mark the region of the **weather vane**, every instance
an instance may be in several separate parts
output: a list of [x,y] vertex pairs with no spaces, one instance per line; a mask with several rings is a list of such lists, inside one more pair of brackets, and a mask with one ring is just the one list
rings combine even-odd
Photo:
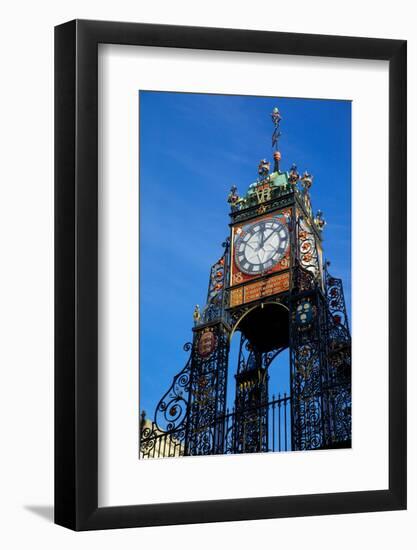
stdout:
[[279,172],[279,162],[281,159],[281,154],[278,150],[278,141],[281,134],[279,130],[279,125],[282,118],[278,108],[274,107],[271,114],[271,118],[274,125],[274,130],[272,136],[272,147],[274,151],[273,157],[275,162],[274,167],[274,172]]

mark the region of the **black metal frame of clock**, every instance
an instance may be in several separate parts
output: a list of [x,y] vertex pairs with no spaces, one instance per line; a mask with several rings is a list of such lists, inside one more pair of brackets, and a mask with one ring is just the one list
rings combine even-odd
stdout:
[[[83,530],[299,516],[405,509],[406,505],[406,41],[219,29],[91,21],[72,21],[56,27],[55,36],[55,184],[56,202],[55,225],[55,292],[56,314],[55,337],[55,522],[75,530]],[[212,50],[214,56],[216,50],[381,60],[389,60],[389,179],[389,400],[389,489],[328,494],[315,494],[112,507],[98,507],[98,349],[97,345],[98,325],[98,68],[97,45],[107,43]],[[212,334],[208,328],[200,345],[201,357],[209,356],[223,334]],[[311,301],[293,309],[294,318],[307,318],[316,305]],[[237,377],[248,373],[238,371]]]

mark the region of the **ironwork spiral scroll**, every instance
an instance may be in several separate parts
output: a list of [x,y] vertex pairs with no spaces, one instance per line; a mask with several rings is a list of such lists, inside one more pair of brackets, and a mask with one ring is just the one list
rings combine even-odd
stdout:
[[[161,432],[166,432],[175,430],[182,426],[186,418],[190,383],[191,361],[191,356],[186,365],[173,379],[171,386],[161,399],[156,407],[154,420],[155,428]],[[183,346],[185,351],[189,351],[193,348],[191,343],[187,343]]]
[[331,276],[326,269],[326,297],[329,311],[335,324],[339,325],[345,328],[347,335],[349,335],[349,326],[345,301],[344,296],[342,280]]

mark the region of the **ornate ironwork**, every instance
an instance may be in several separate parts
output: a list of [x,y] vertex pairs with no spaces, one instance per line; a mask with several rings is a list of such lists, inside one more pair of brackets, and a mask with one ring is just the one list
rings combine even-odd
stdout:
[[315,288],[317,283],[313,273],[304,268],[299,265],[298,261],[296,261],[293,271],[292,286],[292,290],[293,294],[307,292],[312,290]]
[[[140,456],[144,458],[150,458],[165,453],[163,456],[176,456],[183,455],[185,450],[184,448],[190,396],[192,357],[191,353],[184,368],[174,377],[170,387],[160,400],[156,407],[153,421],[146,422],[143,417],[140,428]],[[184,346],[184,351],[189,352],[192,350],[192,344],[187,342]]]
[[[322,382],[325,359],[322,338],[323,312],[318,291],[315,290],[301,298],[295,296],[291,303],[290,314],[291,320],[290,343],[291,384],[292,406],[292,446],[293,450],[317,449],[322,447],[325,439],[324,426],[322,393]],[[300,321],[300,312],[310,311],[307,322]]]
[[228,321],[228,315],[225,310],[226,300],[226,294],[225,289],[229,271],[229,257],[230,241],[228,237],[223,243],[224,252],[220,259],[211,267],[209,281],[207,296],[207,302],[195,324],[197,327],[213,323],[217,321]]
[[[334,448],[351,446],[351,339],[342,281],[328,274],[328,265],[322,267],[321,234],[326,222],[320,210],[314,218],[309,191],[313,177],[306,171],[301,178],[294,163],[288,174],[279,171],[280,154],[277,147],[281,117],[277,108],[270,114],[273,121],[274,172],[270,173],[270,162],[262,160],[258,169],[260,178],[249,186],[247,193],[240,198],[234,185],[228,198],[231,209],[231,225],[286,209],[289,235],[288,287],[271,295],[260,294],[247,303],[229,298],[233,289],[250,283],[233,281],[233,288],[227,288],[231,255],[229,238],[223,243],[224,253],[211,268],[206,305],[201,309],[197,306],[194,311],[193,341],[184,347],[191,354],[185,366],[175,377],[169,389],[158,404],[152,421],[141,418],[140,456],[144,458],[175,456]],[[277,356],[285,347],[289,348],[291,394],[269,399],[269,369]],[[274,314],[274,330],[281,331],[278,338],[271,334],[256,347],[256,332],[242,326],[257,307],[271,310],[270,303],[282,305],[281,314]],[[241,331],[234,404],[232,411],[226,410],[226,398],[230,337],[236,331]],[[271,274],[261,272],[260,277],[269,282]]]
[[[156,428],[161,431],[169,431],[177,429],[181,426],[183,426],[187,416],[187,410],[189,398],[191,363],[191,356],[186,365],[174,378],[171,386],[164,396],[160,400],[156,408],[154,421]],[[183,347],[187,351],[191,349],[191,345],[188,343]]]
[[[275,424],[275,406],[268,401],[268,368],[282,349],[259,353],[252,349],[249,342],[242,335],[236,379],[236,394],[234,411],[226,412],[226,395],[230,331],[227,324],[218,323],[209,327],[204,325],[195,330],[194,342],[184,347],[191,355],[184,369],[174,378],[171,386],[158,404],[153,423],[143,425],[141,436],[141,457],[258,452],[266,452],[276,448],[271,442],[271,420]],[[291,399],[286,397],[285,406],[291,406],[290,424],[282,419],[280,430],[286,433],[277,450],[299,450],[349,446],[351,438],[351,379],[350,334],[341,280],[330,276],[326,270],[324,293],[311,272],[295,265],[293,278],[294,284],[290,298],[290,339]],[[232,327],[243,314],[253,308],[253,303],[231,312],[229,319]],[[199,345],[208,332],[214,336],[208,339],[208,356]]]
[[266,452],[268,448],[268,419],[267,410],[264,404],[268,402],[268,385],[269,377],[267,368],[264,363],[264,354],[253,349],[249,341],[242,334],[240,345],[238,365],[238,371],[236,375],[235,418],[234,429],[234,453],[257,452]]
[[[195,332],[192,357],[190,395],[185,447],[188,455],[215,454],[223,454],[224,444],[224,429],[219,421],[225,414],[229,348],[229,332],[223,324],[218,324],[212,327]],[[210,355],[202,354],[199,348],[200,339],[204,337],[207,330],[215,337],[215,345]]]
[[344,327],[347,331],[346,336],[347,338],[349,334],[349,326],[346,305],[344,297],[343,286],[342,280],[329,275],[328,268],[331,263],[327,262],[325,268],[325,274],[326,294],[329,311],[336,325]]
[[342,281],[328,274],[327,265],[325,274],[328,320],[327,324],[328,370],[327,390],[329,405],[329,419],[332,429],[332,446],[350,446],[351,438],[351,339]]

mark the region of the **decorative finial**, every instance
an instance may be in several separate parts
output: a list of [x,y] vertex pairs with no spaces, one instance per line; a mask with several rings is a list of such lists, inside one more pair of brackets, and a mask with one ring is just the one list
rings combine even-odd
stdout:
[[295,163],[293,163],[290,170],[289,175],[289,183],[293,186],[295,186],[299,180],[300,178],[300,176],[297,170],[297,167]]
[[323,231],[324,228],[326,224],[326,222],[323,216],[323,212],[320,210],[318,210],[314,219],[314,221],[319,230],[319,231]]
[[304,190],[306,192],[311,188],[312,184],[313,176],[307,171],[305,171],[301,179]]
[[239,196],[238,192],[237,191],[237,187],[234,185],[232,185],[231,189],[228,196],[227,201],[231,206],[231,210],[234,211],[239,210],[243,205],[245,201],[245,199]]
[[282,118],[279,111],[277,107],[274,107],[271,114],[271,118],[274,125],[274,130],[272,136],[272,147],[274,150],[274,172],[279,172],[279,162],[281,159],[281,155],[278,149],[278,141],[281,134],[279,130],[279,125]]
[[197,304],[194,309],[193,316],[194,321],[194,325],[197,325],[201,318],[200,309],[199,310],[199,305]]
[[277,150],[273,153],[274,163],[274,172],[279,172],[279,163],[281,159],[281,152]]
[[273,122],[276,128],[278,126],[280,121],[282,118],[280,114],[279,109],[276,107],[274,107],[272,111],[271,116]]
[[269,162],[265,159],[261,159],[261,160],[258,166],[258,173],[261,177],[262,178],[266,177],[269,173],[270,169],[270,162]]

